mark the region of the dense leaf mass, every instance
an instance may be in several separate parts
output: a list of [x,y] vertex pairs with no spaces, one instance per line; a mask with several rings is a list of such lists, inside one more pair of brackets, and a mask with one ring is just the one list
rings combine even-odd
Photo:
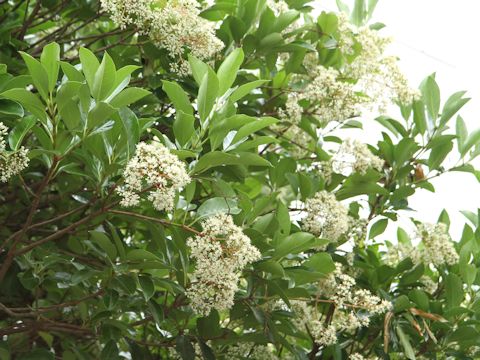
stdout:
[[140,0],[3,0],[0,9],[0,359],[184,359],[480,359],[479,290],[479,214],[465,211],[467,221],[460,239],[450,238],[448,213],[443,211],[436,225],[418,222],[408,200],[415,192],[435,190],[430,180],[448,172],[460,171],[480,176],[471,163],[480,153],[480,130],[469,132],[458,112],[469,99],[460,90],[443,101],[433,73],[416,90],[401,72],[396,57],[387,54],[390,40],[382,35],[383,24],[369,22],[378,1],[353,0],[348,4],[338,0],[339,12],[318,12],[310,0]]

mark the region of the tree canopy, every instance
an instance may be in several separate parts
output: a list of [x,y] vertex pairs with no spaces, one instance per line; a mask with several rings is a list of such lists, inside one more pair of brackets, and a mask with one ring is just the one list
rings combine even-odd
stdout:
[[[370,22],[377,0],[338,1],[338,12],[319,12],[315,2],[304,0],[98,0],[6,0],[0,2],[0,310],[0,359],[44,360],[125,359],[480,359],[480,275],[480,213],[464,211],[466,222],[460,239],[450,238],[448,212],[444,210],[435,224],[419,222],[409,204],[409,198],[418,191],[435,191],[431,179],[456,170],[480,177],[472,162],[480,153],[480,130],[468,130],[458,111],[468,102],[464,90],[442,98],[433,73],[417,87],[410,85],[388,47],[391,40],[382,35],[383,24]],[[412,227],[399,226],[399,218],[408,219]]]

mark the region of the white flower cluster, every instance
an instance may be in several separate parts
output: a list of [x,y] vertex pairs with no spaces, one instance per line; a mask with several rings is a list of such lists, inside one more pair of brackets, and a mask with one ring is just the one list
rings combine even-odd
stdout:
[[321,174],[323,178],[327,184],[331,182],[333,173],[332,164],[330,160],[328,161],[324,161],[316,162],[312,164],[313,168],[314,169],[320,174]]
[[354,333],[358,329],[362,327],[367,327],[370,323],[370,319],[368,315],[364,315],[358,314],[352,311],[348,312],[342,311],[337,311],[333,319],[333,323],[336,328],[340,331],[344,331],[350,333]]
[[334,325],[330,325],[326,326],[320,321],[316,321],[310,324],[311,326],[310,331],[317,344],[324,346],[329,346],[335,344],[337,341],[337,330]]
[[148,32],[148,25],[154,18],[154,11],[156,0],[101,0],[101,10],[109,13],[112,20],[123,29],[130,25],[134,26],[143,34]]
[[186,293],[195,312],[205,316],[209,314],[212,308],[223,310],[231,308],[233,304],[234,295],[238,288],[238,284],[241,272],[246,265],[260,259],[261,255],[257,248],[252,245],[249,238],[242,232],[241,228],[235,225],[231,216],[224,214],[216,214],[202,222],[203,232],[195,237],[187,240],[187,244],[191,250],[191,255],[196,261],[196,265],[191,286]]
[[252,343],[242,342],[228,348],[223,358],[224,359],[245,359],[268,360],[276,360],[280,358],[275,354],[275,349],[272,344],[264,345],[260,345]]
[[289,7],[287,3],[283,0],[267,0],[267,4],[269,8],[273,11],[276,16],[288,11],[289,9]]
[[123,28],[129,25],[135,26],[140,33],[148,35],[158,47],[166,49],[175,60],[171,64],[170,70],[180,75],[186,75],[189,71],[188,63],[182,58],[187,48],[193,55],[202,60],[208,60],[223,48],[223,44],[215,35],[215,29],[213,24],[199,16],[198,2],[194,0],[169,0],[165,1],[153,0],[101,0],[102,10],[110,13],[113,21]]
[[149,190],[148,199],[159,212],[163,210],[170,211],[174,208],[175,191],[187,185],[191,180],[186,171],[185,164],[182,162],[163,145],[157,142],[149,144],[141,141],[136,147],[136,152],[133,158],[130,159],[123,174],[124,178],[124,186],[118,188],[117,192],[122,198],[120,205],[127,207],[139,205],[141,192],[153,187],[153,190]]
[[401,261],[408,257],[412,258],[412,261],[416,263],[420,262],[420,255],[418,250],[410,245],[404,243],[392,244],[389,243],[387,247],[388,247],[388,251],[386,251],[383,260],[388,266],[393,267],[397,266]]
[[417,236],[421,241],[423,245],[423,248],[419,250],[419,260],[427,264],[432,264],[436,266],[446,265],[453,265],[459,262],[459,257],[453,245],[446,225],[442,223],[435,224],[423,223],[417,226]]
[[[169,347],[168,350],[169,355],[168,359],[171,360],[183,360],[183,358],[177,351],[174,347]],[[203,359],[203,355],[202,350],[198,342],[194,342],[193,346],[195,354],[195,359]],[[209,340],[206,345],[211,345]]]
[[351,355],[350,353],[349,360],[365,360],[365,356],[364,358],[361,354],[357,353],[352,353]]
[[[298,328],[302,329],[306,328],[315,339],[316,343],[323,346],[328,346],[334,344],[337,340],[337,332],[347,332],[352,333],[359,328],[369,326],[371,316],[383,313],[391,309],[392,306],[390,302],[383,300],[364,289],[355,289],[356,282],[354,278],[344,273],[341,264],[336,263],[336,270],[319,283],[319,295],[324,296],[335,304],[336,308],[332,321],[328,326],[320,320],[315,306],[310,306],[306,303],[302,301],[291,301],[291,308],[296,315],[294,323]],[[363,309],[358,313],[351,309]]]
[[13,176],[17,175],[28,166],[29,162],[28,154],[28,150],[22,146],[19,150],[15,151],[6,151],[6,138],[8,134],[8,128],[0,121],[0,182],[6,182]]
[[290,140],[293,145],[290,149],[291,156],[296,159],[303,158],[309,154],[308,145],[312,139],[309,134],[297,125],[291,125],[284,133],[284,137]]
[[[367,219],[356,219],[350,216],[350,228],[348,232],[348,236],[349,240],[352,240],[354,244],[362,248],[364,245],[367,233],[368,221]],[[348,256],[352,255],[355,253],[349,253]],[[353,265],[353,261],[352,263],[348,265]]]
[[[353,84],[339,80],[340,73],[335,69],[318,66],[313,69],[309,69],[312,76],[311,82],[300,92],[294,92],[290,93],[286,103],[285,116],[291,123],[296,124],[300,122],[302,114],[307,114],[315,117],[324,123],[332,121],[342,121],[358,114],[361,105],[365,100],[356,93]],[[306,103],[305,107],[300,106],[299,102]]]
[[362,355],[359,353],[353,353],[349,355],[349,360],[378,360],[379,358],[375,356],[370,356],[366,357]]
[[307,305],[304,301],[299,301],[295,300],[291,302],[291,307],[295,315],[294,323],[296,327],[304,331],[308,330],[313,337],[316,343],[321,346],[327,346],[335,344],[337,341],[337,331],[334,325],[325,326],[323,322],[319,318],[319,316],[316,312],[315,307]]
[[368,169],[382,170],[384,163],[382,159],[377,156],[373,155],[366,145],[360,141],[348,138],[343,142],[338,150],[333,156],[331,160],[332,164],[332,170],[336,173],[348,176],[355,172],[359,173],[363,175],[367,172]]
[[[419,91],[410,87],[407,79],[400,70],[398,66],[398,61],[396,57],[385,55],[386,47],[391,43],[391,39],[380,36],[377,31],[373,30],[368,26],[363,26],[357,29],[356,27],[349,23],[347,17],[343,14],[339,16],[339,47],[342,52],[347,55],[356,55],[353,61],[347,62],[343,74],[347,77],[357,80],[358,88],[368,96],[378,107],[381,112],[384,112],[386,107],[391,103],[397,101],[408,104],[420,96]],[[355,44],[358,44],[361,50],[359,54],[355,54]]]
[[349,230],[349,218],[347,208],[337,201],[334,195],[324,190],[323,191],[317,192],[314,197],[306,201],[305,211],[307,212],[307,216],[303,221],[303,229],[319,237],[325,238],[331,241],[336,241]]
[[432,279],[432,278],[426,275],[423,275],[420,279],[420,281],[422,284],[425,291],[430,294],[434,294],[437,291],[438,287],[438,283],[433,280]]
[[340,263],[336,263],[336,270],[319,283],[319,293],[331,300],[337,305],[337,308],[342,309],[352,305],[358,308],[362,308],[372,315],[383,313],[391,309],[391,303],[376,296],[366,289],[355,289],[356,282],[354,278],[344,273],[342,265]]

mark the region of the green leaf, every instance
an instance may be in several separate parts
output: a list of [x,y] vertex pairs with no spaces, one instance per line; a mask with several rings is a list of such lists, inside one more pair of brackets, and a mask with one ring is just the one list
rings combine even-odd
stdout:
[[451,118],[456,113],[471,99],[469,98],[463,98],[463,95],[467,92],[463,91],[459,91],[451,95],[447,100],[444,105],[441,116],[440,120],[440,124],[443,125],[447,123]]
[[353,9],[351,15],[351,20],[354,25],[358,26],[363,25],[364,21],[366,18],[366,7],[365,0],[355,0]]
[[125,248],[122,241],[118,235],[116,228],[109,222],[107,222],[109,228],[111,233],[120,258],[122,261],[126,259],[126,255]]
[[177,352],[178,352],[183,360],[194,360],[195,358],[195,351],[193,346],[187,336],[183,335],[180,335],[176,337],[176,348]]
[[100,64],[97,58],[91,51],[87,49],[82,47],[79,51],[79,56],[82,67],[83,72],[90,89],[93,89],[94,82],[95,76]]
[[211,168],[219,166],[228,165],[233,165],[238,163],[238,157],[232,154],[216,151],[208,153],[201,157],[196,164],[192,172],[197,174],[205,171]]
[[409,297],[417,306],[419,308],[425,311],[428,311],[429,307],[429,299],[427,294],[423,291],[419,289],[414,289],[409,292]]
[[237,48],[230,53],[225,59],[220,66],[217,72],[219,87],[218,95],[220,96],[224,94],[233,84],[236,78],[239,69],[244,59],[244,54],[242,48]]
[[93,86],[90,87],[93,98],[98,101],[103,100],[108,97],[112,90],[115,82],[116,72],[115,64],[110,56],[105,52],[101,63],[97,70],[93,79]]
[[172,102],[177,112],[181,111],[186,114],[193,116],[193,108],[187,95],[183,89],[177,83],[166,81],[164,79],[162,89],[165,91],[169,98]]
[[49,86],[49,82],[47,73],[45,69],[41,63],[37,60],[28,54],[20,51],[20,53],[28,69],[33,81],[33,83],[39,92],[43,99],[47,100],[48,98]]
[[447,156],[451,151],[453,147],[453,143],[452,141],[449,141],[441,143],[439,145],[434,147],[431,152],[427,163],[430,169],[436,169],[440,166]]
[[6,91],[0,94],[2,97],[19,102],[20,104],[34,115],[44,122],[47,120],[47,116],[44,106],[38,97],[38,96],[25,89],[19,88],[15,88]]
[[69,81],[83,82],[85,79],[84,75],[75,67],[72,65],[66,62],[61,61],[60,64],[61,67],[63,72],[67,77]]
[[32,116],[29,116],[22,119],[17,124],[10,132],[8,137],[9,145],[11,149],[17,151],[20,147],[23,140],[27,133],[36,123],[36,119]]
[[127,140],[128,150],[128,156],[135,151],[135,147],[137,143],[138,143],[140,139],[140,135],[139,122],[137,117],[133,111],[126,107],[122,107],[118,112],[118,116],[122,123],[124,131],[125,136]]
[[433,74],[426,78],[422,83],[420,87],[422,92],[423,100],[427,108],[428,113],[433,121],[437,119],[439,111],[440,105],[440,91],[438,86],[435,80],[435,75]]
[[140,88],[134,87],[130,87],[123,90],[118,94],[109,102],[112,107],[119,108],[124,107],[129,105],[141,99],[150,94],[150,91]]
[[48,88],[49,92],[53,92],[57,82],[60,64],[59,65],[60,57],[60,47],[57,43],[53,42],[53,43],[48,44],[43,48],[40,60],[43,66],[47,73],[48,77]]
[[303,264],[303,265],[316,271],[325,274],[332,273],[335,269],[335,265],[329,253],[321,252],[313,255],[308,258]]
[[113,87],[113,91],[110,97],[116,96],[122,90],[129,84],[131,78],[131,74],[136,70],[140,69],[141,67],[133,65],[128,65],[121,68],[116,71],[115,80]]
[[88,114],[87,119],[87,128],[92,129],[102,124],[114,114],[117,110],[110,105],[104,102],[98,102],[95,106]]
[[331,34],[335,33],[338,27],[338,19],[336,15],[332,12],[328,13],[324,11],[323,10],[317,20],[317,24],[319,25],[321,29],[324,34]]
[[117,250],[115,246],[106,234],[102,232],[96,231],[90,231],[90,234],[94,242],[99,245],[102,250],[106,253],[111,261],[114,262],[116,258],[117,254]]
[[415,351],[413,349],[408,336],[404,333],[400,326],[396,326],[396,331],[400,340],[400,342],[404,350],[404,353],[407,359],[411,360],[415,360],[416,359],[415,355]]
[[193,170],[193,173],[198,174],[203,172],[211,168],[215,167],[228,165],[265,166],[272,166],[270,162],[255,154],[251,153],[236,153],[236,154],[215,151],[208,153],[201,157],[196,164]]
[[184,146],[191,138],[195,131],[194,125],[195,119],[193,115],[187,114],[180,110],[177,110],[176,116],[173,125],[173,131],[176,139],[181,146]]
[[383,187],[372,181],[375,178],[371,177],[365,177],[358,174],[353,174],[345,180],[343,186],[336,194],[338,200],[342,200],[359,195],[365,194],[368,195],[380,194],[381,195],[387,195],[388,191]]
[[[274,254],[274,258],[278,259],[289,254],[294,254],[299,253],[306,250],[310,248],[315,244],[319,243],[313,235],[309,233],[303,232],[297,232],[286,237],[282,239],[276,248]],[[323,244],[328,243],[328,240],[323,241]]]
[[146,250],[140,249],[135,249],[131,250],[127,253],[126,258],[129,261],[137,262],[148,261],[160,261],[160,258],[154,254]]
[[229,98],[232,102],[236,102],[241,99],[245,96],[249,94],[251,91],[260,86],[270,81],[268,80],[257,80],[242,85],[233,91]]
[[461,154],[462,153],[465,146],[465,143],[468,136],[468,133],[466,125],[462,117],[460,116],[457,117],[456,128],[457,144],[458,150]]
[[0,99],[0,114],[9,116],[18,117],[23,117],[24,115],[24,111],[21,105],[17,102],[5,99]]
[[266,117],[259,119],[242,126],[237,132],[231,142],[233,144],[250,135],[262,129],[278,122],[278,120],[274,118],[270,117]]
[[222,197],[214,197],[216,198],[211,198],[207,200],[201,204],[197,211],[197,217],[200,218],[208,217],[218,213],[237,214],[241,212],[241,209],[239,209],[236,200]]
[[463,156],[474,146],[480,142],[480,129],[476,129],[468,135],[467,139],[465,140],[463,148],[461,150],[461,155]]
[[212,69],[208,67],[208,72],[204,77],[199,88],[197,101],[198,111],[201,121],[205,121],[208,117],[215,104],[219,89],[219,81],[216,75]]
[[262,261],[255,264],[255,267],[260,270],[281,278],[285,276],[285,272],[281,264],[278,262],[274,260],[265,260],[267,261]]
[[459,267],[460,269],[460,274],[465,282],[468,286],[472,286],[476,278],[478,272],[476,266],[473,264],[464,264]]
[[155,286],[153,281],[150,276],[140,275],[138,277],[139,284],[142,291],[142,293],[145,299],[145,301],[147,301],[154,295],[155,291]]
[[425,106],[422,101],[418,100],[417,100],[413,102],[413,117],[416,128],[418,132],[422,135],[424,134],[427,128],[427,124],[425,116]]
[[208,65],[192,55],[189,55],[188,59],[192,72],[192,74],[195,80],[198,85],[201,85],[202,81],[204,77],[207,73],[209,68]]
[[148,301],[148,306],[153,317],[155,321],[158,326],[162,326],[164,324],[162,324],[164,317],[163,307],[153,300]]
[[383,218],[373,224],[370,229],[369,234],[369,239],[372,239],[379,235],[381,235],[386,229],[388,224],[388,220],[387,218]]
[[460,325],[448,338],[449,343],[450,342],[473,342],[471,341],[477,342],[480,336],[480,334],[477,329],[476,329],[472,326],[462,326]]
[[216,121],[209,129],[209,137],[211,145],[212,150],[217,149],[220,144],[224,141],[228,133],[231,131],[256,120],[256,118],[241,114],[236,114],[220,121]]
[[204,339],[208,339],[217,337],[221,335],[220,318],[218,313],[215,309],[210,312],[209,316],[198,318],[197,323],[197,329],[200,336]]
[[100,357],[101,359],[110,360],[115,360],[119,359],[119,350],[117,345],[115,341],[113,340],[109,340],[104,347],[101,352]]
[[82,115],[79,108],[78,104],[76,100],[74,100],[78,95],[80,89],[83,85],[81,82],[67,81],[58,89],[57,94],[56,100],[61,117],[64,122],[69,130],[73,130],[78,127],[82,120]]
[[453,273],[449,273],[445,280],[445,292],[446,296],[447,306],[449,308],[455,307],[460,305],[464,298],[464,294],[462,281],[457,275]]

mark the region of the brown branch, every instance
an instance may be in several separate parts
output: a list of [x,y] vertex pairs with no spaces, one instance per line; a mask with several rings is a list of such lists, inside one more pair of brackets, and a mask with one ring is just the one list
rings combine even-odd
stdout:
[[[25,20],[19,33],[18,38],[19,40],[23,41],[25,35],[28,28],[33,21],[34,21],[35,17],[39,11],[41,6],[41,1],[37,1],[37,2],[29,17]],[[28,10],[28,4],[27,6],[26,13]]]
[[115,214],[122,215],[139,218],[140,219],[147,220],[159,223],[165,225],[170,226],[174,226],[179,227],[185,230],[193,233],[197,235],[203,234],[201,232],[195,229],[183,224],[174,223],[167,220],[152,217],[126,211],[115,210],[111,210],[108,212]]
[[387,355],[388,351],[389,344],[390,338],[390,324],[391,320],[393,317],[394,313],[390,311],[385,315],[384,322],[384,334],[383,338],[384,342],[384,351]]
[[[57,217],[30,225],[27,229],[28,230],[29,230],[56,222],[77,212],[89,206],[89,204],[85,204],[81,206],[62,214],[58,215]],[[22,228],[7,238],[0,247],[0,253],[1,253],[3,249],[7,246],[10,241],[17,236],[24,230]]]
[[16,249],[18,244],[26,233],[32,222],[36,211],[40,203],[41,195],[43,191],[47,186],[54,172],[59,161],[59,157],[54,156],[52,163],[44,179],[40,185],[37,191],[25,223],[23,227],[20,232],[19,231],[13,240],[12,245],[7,254],[4,262],[0,269],[0,282],[2,281],[11,265],[16,254]]
[[25,314],[36,314],[50,311],[66,307],[78,305],[78,304],[90,299],[103,295],[106,292],[102,289],[92,294],[87,295],[77,300],[73,300],[58,304],[36,308],[35,311],[32,311],[32,308],[28,307],[6,308],[3,304],[0,303],[0,309],[1,309],[8,313],[9,312],[15,314],[14,316],[21,316]]

